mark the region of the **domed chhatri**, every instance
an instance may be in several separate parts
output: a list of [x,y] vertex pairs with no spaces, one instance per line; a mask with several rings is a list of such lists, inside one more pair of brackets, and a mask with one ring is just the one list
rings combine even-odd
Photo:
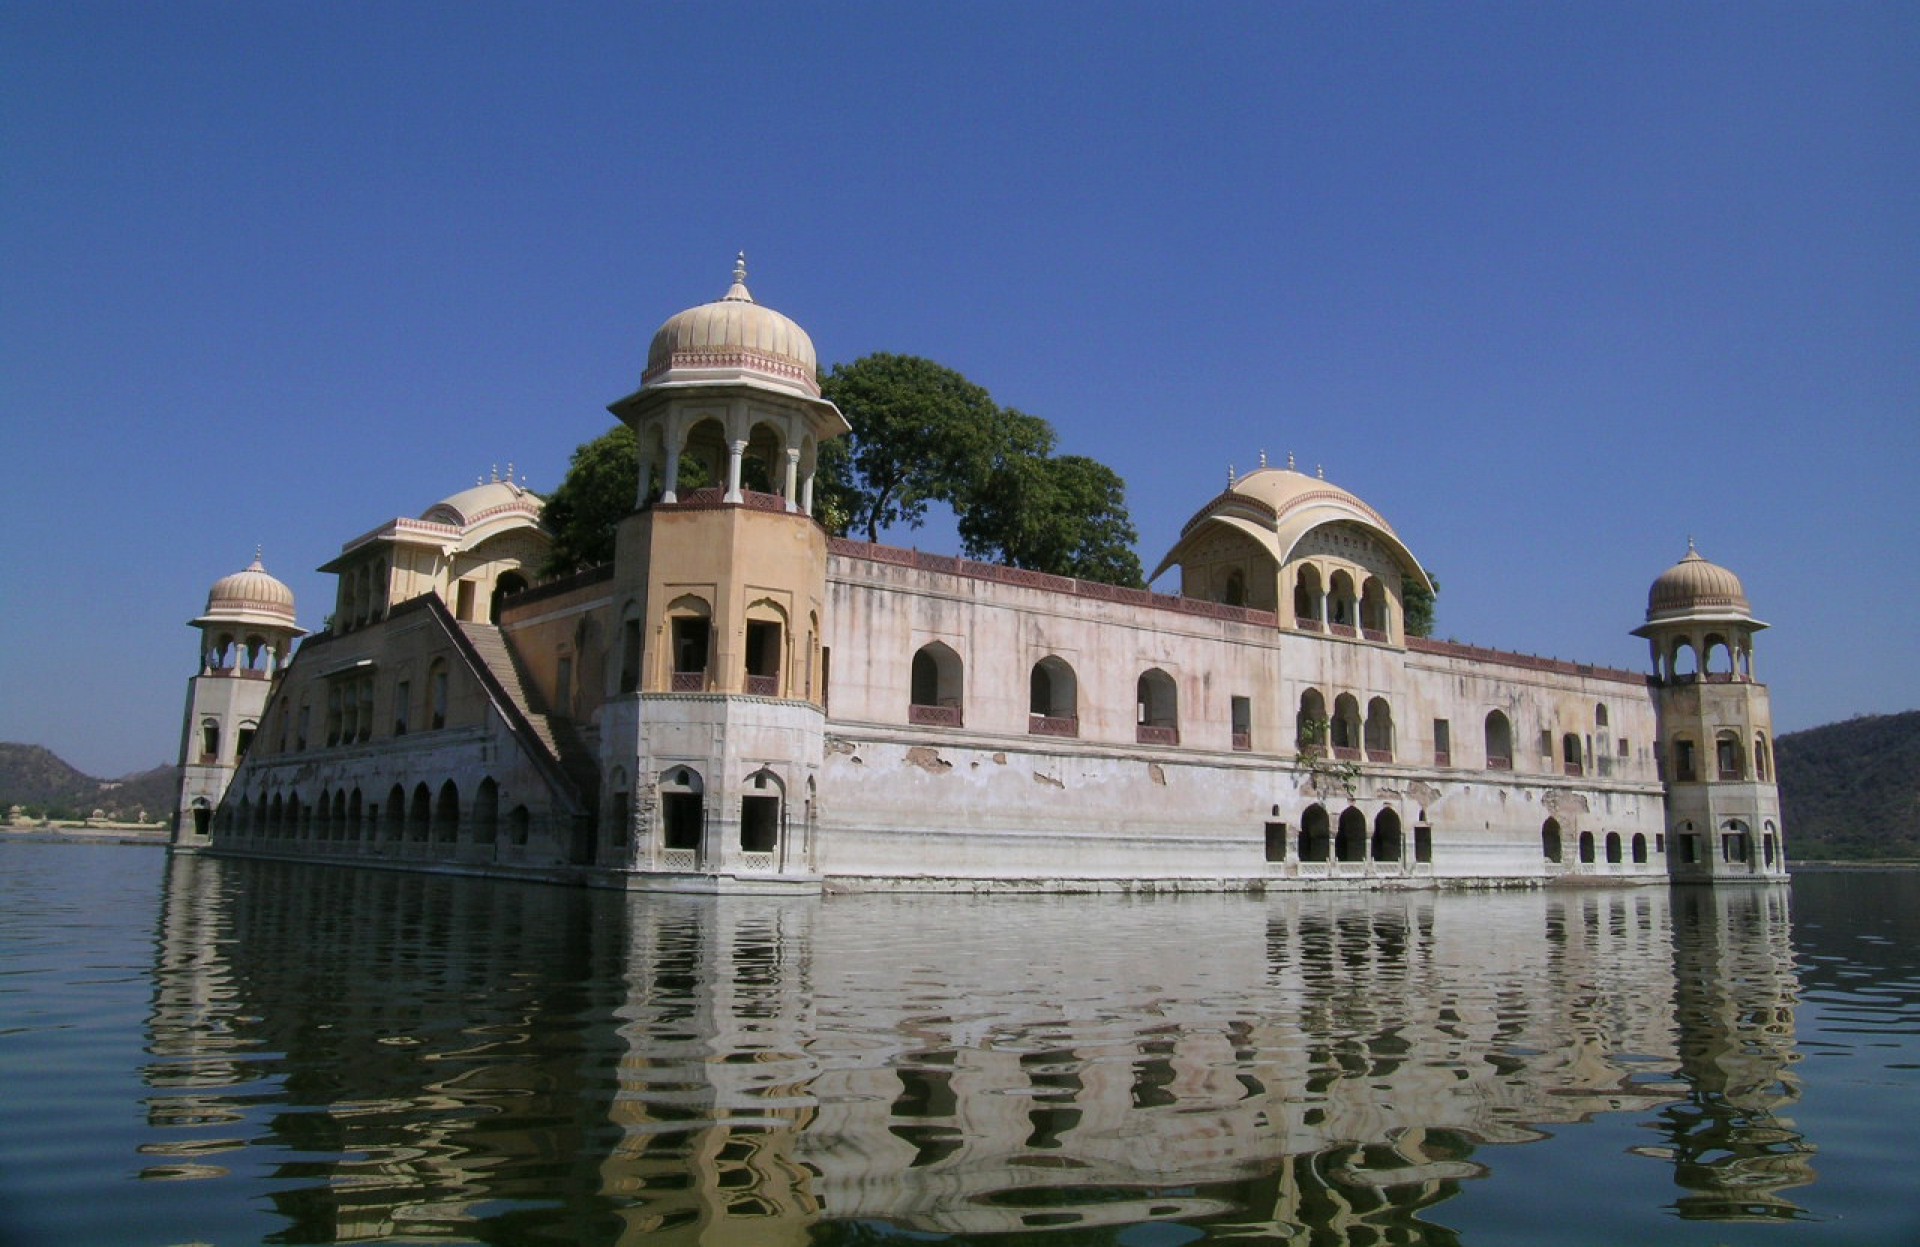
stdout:
[[1690,538],[1686,556],[1656,578],[1649,591],[1646,622],[1653,623],[1685,618],[1751,619],[1751,607],[1741,581],[1731,570],[1704,559]]
[[258,550],[255,557],[245,569],[220,578],[209,591],[204,616],[196,624],[207,622],[250,623],[292,626],[295,619],[295,604],[292,589],[265,571]]
[[772,384],[809,397],[819,398],[816,349],[807,333],[793,320],[755,302],[746,285],[745,252],[737,256],[732,285],[721,299],[683,311],[668,319],[653,336],[642,381],[642,389],[704,384],[722,384],[749,379]]

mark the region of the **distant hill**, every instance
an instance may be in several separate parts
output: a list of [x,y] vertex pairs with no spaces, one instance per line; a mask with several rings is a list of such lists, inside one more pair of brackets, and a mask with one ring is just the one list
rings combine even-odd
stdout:
[[178,770],[173,766],[163,766],[111,781],[85,775],[43,746],[0,742],[0,821],[11,806],[20,805],[29,816],[79,820],[99,810],[115,821],[131,821],[144,814],[148,821],[161,821],[169,815],[177,798]]
[[1777,737],[1775,748],[1784,826],[1790,860],[1866,860],[1890,858],[1920,858],[1920,710],[1888,715],[1866,716]]

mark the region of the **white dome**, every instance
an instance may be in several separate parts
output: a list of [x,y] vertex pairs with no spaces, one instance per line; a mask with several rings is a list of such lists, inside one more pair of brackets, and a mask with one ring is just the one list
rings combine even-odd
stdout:
[[642,389],[689,384],[720,384],[743,381],[766,383],[810,397],[819,397],[817,354],[810,338],[802,328],[786,316],[755,303],[746,286],[745,253],[737,259],[732,286],[720,300],[682,311],[665,322],[652,338],[642,382]]
[[247,568],[219,579],[209,592],[203,618],[194,622],[221,622],[292,628],[295,624],[295,605],[293,592],[288,586],[265,571],[257,553]]

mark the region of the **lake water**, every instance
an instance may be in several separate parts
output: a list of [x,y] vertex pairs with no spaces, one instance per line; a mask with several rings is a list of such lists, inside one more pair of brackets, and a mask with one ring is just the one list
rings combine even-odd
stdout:
[[335,867],[170,858],[153,848],[0,843],[0,1243],[13,1244],[491,1243],[846,1244],[970,1242],[1158,1247],[1217,1239],[1330,1244],[1887,1244],[1920,1242],[1920,874],[1804,874],[1786,888],[1285,896],[657,898]]

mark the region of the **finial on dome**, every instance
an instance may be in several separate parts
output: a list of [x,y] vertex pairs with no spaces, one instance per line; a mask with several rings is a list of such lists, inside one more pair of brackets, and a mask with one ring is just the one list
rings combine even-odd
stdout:
[[1319,480],[1326,480],[1324,465],[1316,465],[1316,474]]
[[1688,542],[1688,556],[1699,557],[1694,536],[1690,533],[1687,538]]
[[1268,463],[1267,452],[1263,448],[1259,453],[1259,466],[1263,470],[1267,469]]
[[507,467],[506,482],[510,484],[514,483],[515,471],[515,465],[511,460]]
[[264,570],[262,561],[263,547],[262,543],[256,543],[256,548],[252,563],[248,570]]
[[498,483],[500,479],[498,463],[491,464],[491,483]]
[[745,251],[737,252],[736,262],[733,271],[733,282],[722,301],[741,301],[751,303],[753,299],[745,284],[747,273]]
[[1287,469],[1290,471],[1296,470],[1295,454],[1290,450],[1287,457]]
[[1237,480],[1237,473],[1234,465],[1230,463],[1228,468],[1227,479],[1227,485],[1228,489],[1232,489]]

